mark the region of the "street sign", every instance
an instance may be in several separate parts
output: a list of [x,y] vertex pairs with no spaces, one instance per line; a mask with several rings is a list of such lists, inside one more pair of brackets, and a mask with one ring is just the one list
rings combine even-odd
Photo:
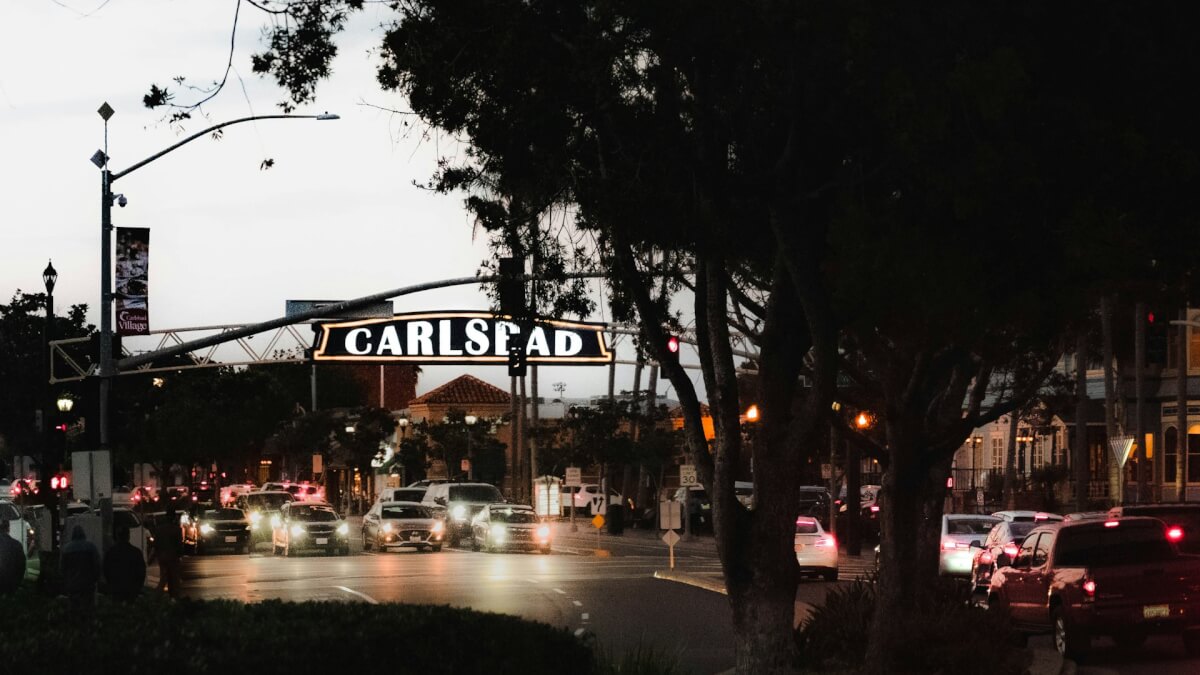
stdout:
[[312,454],[312,471],[314,475],[319,474],[323,472],[323,456],[320,454]]
[[669,546],[672,547],[677,544],[680,540],[680,536],[672,529],[667,531],[665,535],[662,538],[665,543]]
[[699,485],[697,478],[695,465],[685,464],[680,466],[680,487],[689,487]]
[[603,527],[605,523],[605,519],[603,515],[597,514],[591,521],[592,525],[598,530]]
[[465,458],[460,461],[460,467],[461,471],[466,472],[470,471],[470,459]]
[[682,503],[673,501],[659,501],[660,529],[673,530],[682,528]]
[[1134,436],[1114,436],[1109,441],[1110,447],[1119,466],[1123,469],[1130,456],[1135,438]]
[[567,467],[565,471],[565,486],[579,486],[582,484],[581,475],[581,468],[577,467]]
[[444,480],[449,478],[448,469],[445,461],[439,459],[432,461],[428,470],[426,477],[430,479],[442,479]]

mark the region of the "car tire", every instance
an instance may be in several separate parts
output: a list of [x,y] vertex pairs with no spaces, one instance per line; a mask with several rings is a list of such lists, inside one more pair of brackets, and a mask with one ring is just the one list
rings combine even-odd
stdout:
[[372,546],[370,540],[364,531],[362,541],[362,551],[372,551]]
[[236,547],[236,553],[239,555],[245,555],[248,551],[248,547],[245,543]]
[[442,549],[442,545],[438,544],[431,547],[431,551],[435,553],[440,552]]
[[538,549],[541,554],[548,555],[551,553],[551,547],[547,546],[546,547],[542,547]]
[[471,550],[478,553],[481,549],[480,543],[477,537],[473,535],[471,541]]
[[347,546],[342,547],[339,552],[339,555],[344,556],[348,556],[350,553],[350,549],[349,545],[345,545]]
[[1090,638],[1084,630],[1072,625],[1061,607],[1055,607],[1051,612],[1051,621],[1055,648],[1063,658],[1080,661],[1090,647]]
[[832,582],[837,581],[838,577],[838,569],[832,569],[830,570],[826,570],[822,572],[822,577],[824,581],[828,582]]
[[450,538],[448,542],[449,546],[454,547],[458,547],[460,539],[458,535],[454,533]]

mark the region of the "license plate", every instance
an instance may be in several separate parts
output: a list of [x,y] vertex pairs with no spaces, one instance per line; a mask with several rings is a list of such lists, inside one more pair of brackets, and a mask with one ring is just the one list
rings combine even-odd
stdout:
[[418,534],[413,533],[410,537],[410,541],[413,542],[420,542],[421,538],[419,534]]
[[1143,615],[1145,619],[1162,618],[1166,618],[1170,616],[1170,605],[1148,605],[1143,607]]
[[328,543],[328,538],[316,538],[316,543],[319,545],[323,545]]
[[235,536],[226,536],[224,539],[226,543],[236,543],[237,541],[237,537]]

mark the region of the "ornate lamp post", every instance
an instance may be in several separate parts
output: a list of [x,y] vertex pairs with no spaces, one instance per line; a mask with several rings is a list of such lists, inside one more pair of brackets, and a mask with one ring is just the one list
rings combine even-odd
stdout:
[[55,507],[57,492],[49,488],[56,464],[55,459],[56,452],[53,448],[51,431],[53,424],[52,406],[53,398],[50,381],[52,377],[52,357],[49,344],[53,339],[53,324],[54,312],[53,293],[58,277],[57,271],[53,268],[52,261],[47,266],[43,272],[42,279],[46,290],[44,340],[44,362],[47,369],[44,384],[39,424],[39,429],[42,439],[42,452],[39,475],[41,501],[51,516],[50,529],[50,551],[57,548],[57,535],[59,528],[57,509]]
[[465,415],[464,421],[467,426],[467,445],[468,469],[468,479],[474,481],[476,477],[475,468],[475,462],[472,443],[472,428],[479,419],[473,415]]

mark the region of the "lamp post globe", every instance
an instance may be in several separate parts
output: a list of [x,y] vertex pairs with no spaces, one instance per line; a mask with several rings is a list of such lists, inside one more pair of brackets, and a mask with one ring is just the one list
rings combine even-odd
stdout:
[[57,272],[50,261],[43,272],[42,277],[46,290],[47,294],[53,294],[56,283],[58,277]]
[[58,410],[64,413],[68,413],[73,409],[74,401],[71,397],[64,395],[58,398],[56,402]]

